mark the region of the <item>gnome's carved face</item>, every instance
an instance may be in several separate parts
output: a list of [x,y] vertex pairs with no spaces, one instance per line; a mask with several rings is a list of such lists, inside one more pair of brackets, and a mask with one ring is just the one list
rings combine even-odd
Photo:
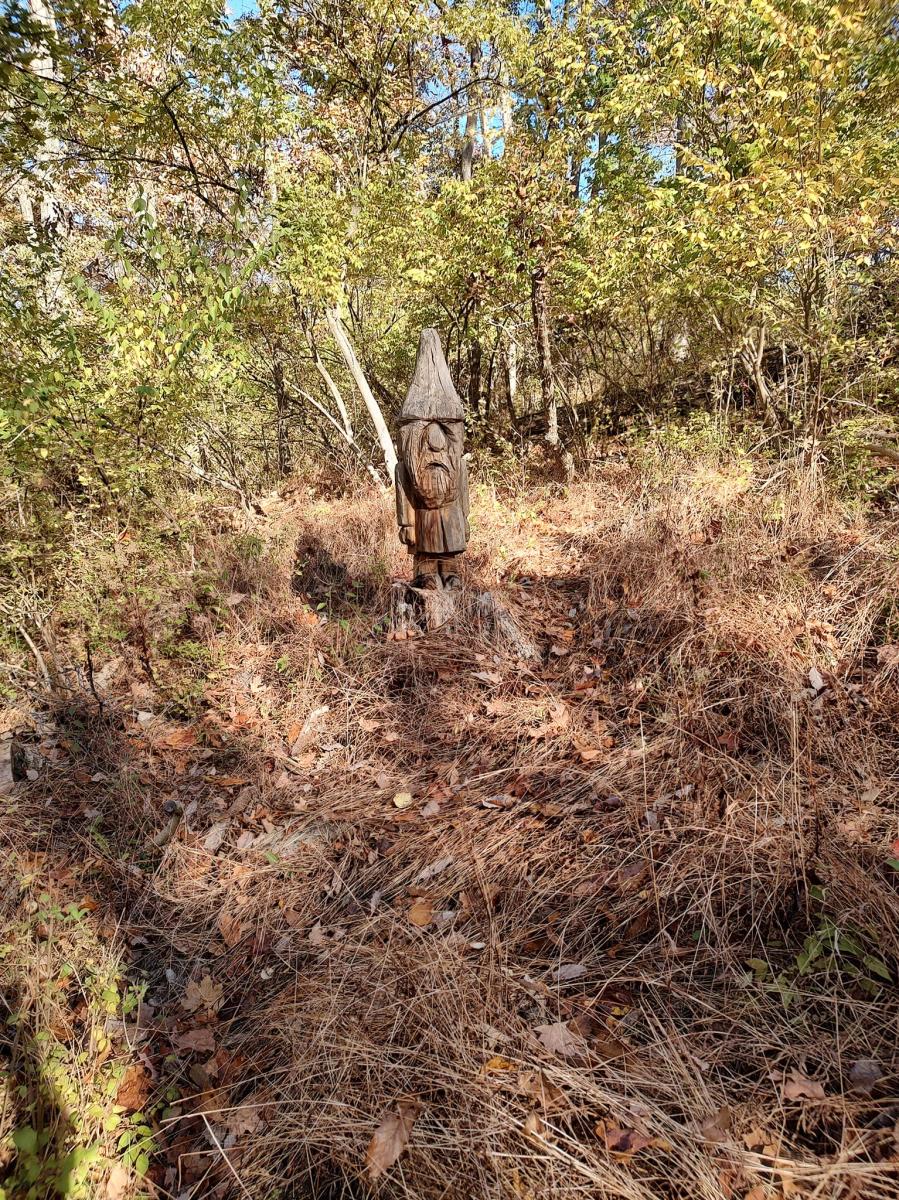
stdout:
[[400,448],[403,461],[410,475],[417,507],[428,509],[440,508],[457,499],[463,443],[464,427],[462,421],[434,419],[419,419],[405,422],[400,429]]

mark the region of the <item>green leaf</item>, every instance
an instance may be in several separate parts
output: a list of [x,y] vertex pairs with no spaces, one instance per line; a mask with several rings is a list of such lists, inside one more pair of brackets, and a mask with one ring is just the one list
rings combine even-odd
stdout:
[[15,1131],[12,1136],[13,1143],[22,1154],[28,1155],[32,1155],[37,1151],[38,1137],[37,1132],[31,1126],[26,1126]]
[[892,975],[889,969],[882,961],[871,955],[865,955],[862,959],[863,964],[875,975],[888,982],[892,982]]
[[99,1150],[97,1146],[84,1147],[80,1146],[73,1149],[62,1161],[56,1183],[56,1188],[64,1197],[69,1195],[80,1182],[88,1167],[99,1158]]

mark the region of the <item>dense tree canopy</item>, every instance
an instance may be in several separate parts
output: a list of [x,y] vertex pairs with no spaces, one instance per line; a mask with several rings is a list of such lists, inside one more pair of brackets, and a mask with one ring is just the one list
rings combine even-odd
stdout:
[[882,438],[896,416],[896,264],[899,92],[896,9],[877,0],[632,3],[332,0],[265,3],[237,18],[213,0],[56,3],[8,4],[3,17],[2,257],[2,438],[7,483],[60,504],[129,502],[178,478],[208,479],[248,494],[308,456],[383,475],[390,425],[423,323],[439,327],[468,406],[472,434],[489,445],[543,436],[555,452],[583,457],[594,437],[623,431],[631,421],[720,402],[812,439],[843,428]]

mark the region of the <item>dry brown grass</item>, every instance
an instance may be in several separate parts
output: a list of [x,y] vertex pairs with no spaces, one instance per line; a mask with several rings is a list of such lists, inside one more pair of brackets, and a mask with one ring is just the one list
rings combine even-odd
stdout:
[[[546,662],[516,663],[469,628],[407,643],[387,643],[379,630],[390,574],[408,569],[388,511],[376,496],[306,505],[301,493],[273,499],[253,530],[269,547],[260,564],[232,561],[229,587],[242,594],[225,631],[210,640],[221,668],[192,734],[165,717],[138,726],[127,704],[125,669],[110,689],[118,716],[85,724],[71,755],[46,770],[4,815],[6,845],[73,864],[79,887],[97,898],[131,978],[147,977],[154,1014],[144,1050],[156,1100],[169,1093],[171,1111],[157,1114],[157,1194],[190,1197],[569,1197],[887,1200],[899,1191],[895,1051],[899,954],[898,872],[886,865],[897,830],[899,666],[887,647],[899,640],[897,522],[849,516],[806,469],[685,460],[608,468],[567,492],[477,493],[469,581],[493,588],[546,650]],[[408,1100],[421,1106],[406,1152],[374,1185],[366,1179],[365,1149],[387,1108]],[[222,995],[205,1016],[183,1008],[187,983],[209,976]],[[844,936],[800,972],[796,956],[830,920]],[[167,1054],[177,1037],[199,1025],[212,1031],[216,1052]],[[168,845],[155,849],[167,798],[184,804],[185,816]],[[535,1029],[565,1022],[572,1054],[547,1049]],[[875,1058],[881,1077],[866,1090],[854,1087],[853,1064]],[[86,807],[103,828],[105,854],[87,837]]]

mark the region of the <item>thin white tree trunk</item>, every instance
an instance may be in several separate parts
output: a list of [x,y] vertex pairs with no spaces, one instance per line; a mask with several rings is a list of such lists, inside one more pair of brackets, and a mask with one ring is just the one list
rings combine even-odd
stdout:
[[476,99],[472,82],[482,57],[482,51],[479,43],[473,43],[469,52],[470,59],[469,86],[467,96],[467,108],[460,168],[461,181],[469,182],[472,178],[476,136],[480,109],[483,100],[479,103]]
[[381,491],[386,493],[388,490],[372,463],[367,460],[363,451],[356,441],[351,431],[347,431],[333,415],[323,405],[307,392],[301,391],[303,398],[330,423],[347,442],[364,464],[367,470]]
[[313,362],[336,406],[343,423],[343,430],[348,440],[352,443],[354,439],[353,427],[349,413],[341,392],[321,358],[311,330],[307,325],[306,330],[307,341],[313,357]]
[[359,391],[374,426],[384,459],[385,465],[390,483],[394,482],[398,459],[391,435],[378,403],[371,390],[336,306],[326,309],[327,323],[349,371]]
[[[43,123],[43,138],[34,155],[33,180],[33,192],[29,187],[28,179],[23,179],[19,186],[19,206],[30,240],[36,244],[44,240],[55,243],[59,234],[63,213],[55,184],[53,166],[61,151],[60,141],[52,136],[47,125]],[[47,31],[48,39],[40,42],[31,61],[31,70],[41,78],[51,82],[55,77],[55,68],[50,49],[51,42],[56,32],[55,16],[49,0],[29,0],[28,11],[35,23]],[[62,273],[60,264],[56,263],[45,273],[47,298],[52,301],[58,297]]]
[[508,139],[512,131],[513,123],[513,108],[511,86],[508,74],[503,67],[500,79],[500,108],[502,123],[502,135],[504,139],[504,153],[508,145]]
[[510,336],[507,341],[506,348],[506,361],[508,398],[511,412],[517,412],[518,384],[518,348],[514,337]]

